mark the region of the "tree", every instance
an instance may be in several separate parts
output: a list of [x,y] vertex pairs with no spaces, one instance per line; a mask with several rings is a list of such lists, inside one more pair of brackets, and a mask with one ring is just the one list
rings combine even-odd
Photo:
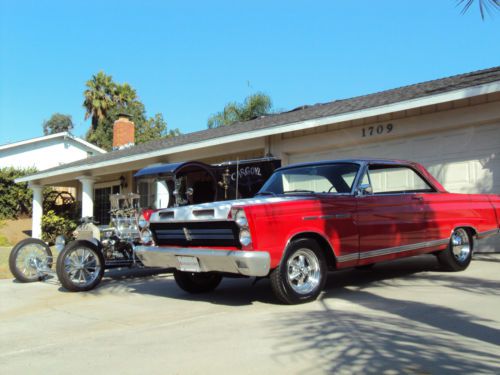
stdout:
[[83,105],[86,108],[85,119],[91,118],[92,127],[91,128],[91,132],[96,131],[100,120],[103,120],[110,108],[116,104],[118,95],[116,88],[116,84],[112,81],[112,77],[105,74],[104,72],[100,71],[97,75],[93,75],[91,80],[86,82],[87,89],[84,92],[85,99]]
[[477,3],[479,7],[481,18],[484,20],[486,13],[491,11],[491,9],[496,10],[500,10],[500,0],[456,0],[459,5],[463,5],[462,12],[460,13],[465,14],[469,10],[474,3]]
[[155,114],[155,116],[142,123],[139,123],[135,130],[135,137],[136,143],[144,143],[153,140],[161,138],[166,138],[173,137],[177,136],[181,134],[178,128],[175,129],[167,130],[167,124],[164,119],[162,114]]
[[238,122],[247,121],[257,117],[266,115],[271,113],[272,103],[271,99],[268,95],[261,93],[257,93],[247,97],[242,104],[234,102],[228,103],[221,112],[216,113],[209,118],[207,124],[208,128],[213,128],[230,125]]
[[43,129],[44,135],[54,134],[66,131],[70,132],[74,127],[71,116],[58,113],[54,113],[49,120],[43,122]]
[[136,100],[127,103],[126,105],[122,104],[115,104],[108,109],[104,118],[100,119],[95,129],[91,127],[87,133],[86,140],[98,146],[107,150],[111,150],[113,142],[113,131],[114,121],[118,118],[120,113],[127,113],[136,126],[136,134],[138,129],[146,120],[144,104]]
[[83,104],[86,109],[86,119],[92,117],[92,124],[86,136],[87,141],[107,150],[112,150],[113,134],[113,125],[115,121],[120,113],[127,113],[131,118],[135,125],[135,143],[137,144],[160,138],[175,136],[181,134],[178,129],[167,131],[167,125],[161,114],[157,114],[152,118],[147,118],[144,104],[138,98],[136,91],[128,83],[121,84],[115,83],[111,77],[100,71],[98,74],[93,76],[86,84],[87,88],[84,93],[85,100]]

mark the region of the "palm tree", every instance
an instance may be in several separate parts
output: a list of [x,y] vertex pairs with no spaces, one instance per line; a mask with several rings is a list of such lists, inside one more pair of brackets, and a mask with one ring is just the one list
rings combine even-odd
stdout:
[[91,80],[86,82],[87,89],[84,92],[84,101],[83,106],[86,108],[85,119],[86,121],[90,116],[92,120],[92,131],[96,130],[100,119],[104,119],[108,110],[115,105],[116,89],[116,85],[112,82],[112,77],[107,75],[101,71],[97,75],[93,75]]
[[137,99],[137,94],[135,90],[127,83],[120,85],[115,85],[113,96],[113,100],[116,104],[126,108],[129,104]]
[[227,104],[222,111],[211,116],[208,120],[207,124],[208,128],[213,128],[230,125],[237,122],[247,121],[257,117],[269,114],[271,112],[272,102],[268,95],[261,93],[258,93],[248,96],[242,104],[232,102]]
[[490,12],[492,10],[490,9],[497,10],[497,12],[500,8],[500,0],[457,0],[458,5],[463,5],[462,14],[466,13],[470,8],[473,4],[477,2],[480,10],[481,18],[484,20],[486,12]]

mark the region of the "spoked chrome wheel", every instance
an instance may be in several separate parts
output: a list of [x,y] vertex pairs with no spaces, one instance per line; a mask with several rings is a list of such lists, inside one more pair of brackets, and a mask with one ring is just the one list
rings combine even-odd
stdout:
[[65,271],[67,274],[69,279],[76,285],[83,287],[85,287],[93,283],[97,278],[99,274],[101,266],[100,262],[94,251],[87,248],[76,248],[65,258]]
[[451,242],[452,252],[456,260],[460,263],[462,263],[467,260],[470,255],[471,249],[470,243],[469,236],[466,231],[462,228],[457,228],[453,233],[451,237]]
[[287,275],[289,284],[296,293],[303,294],[309,293],[319,285],[320,279],[320,270],[319,261],[316,255],[312,250],[306,248],[302,248],[295,251],[291,257],[287,260]]
[[444,250],[440,251],[436,254],[440,263],[442,269],[446,271],[461,271],[466,269],[471,262],[474,244],[472,235],[470,229],[461,227],[453,230],[450,239],[448,247]]
[[317,241],[311,238],[300,238],[290,242],[280,263],[276,268],[271,271],[270,276],[271,287],[276,297],[282,302],[288,304],[304,303],[316,299],[321,292],[325,284],[327,276],[327,267],[324,250],[319,246]]
[[9,266],[12,273],[18,281],[26,282],[30,282],[39,280],[46,276],[51,270],[52,264],[52,254],[48,245],[39,239],[29,238],[18,243],[12,250],[9,259]]
[[56,269],[58,277],[63,287],[71,291],[87,291],[94,288],[100,281],[104,272],[104,259],[100,250],[93,244],[87,241],[80,240],[69,243],[58,256]]

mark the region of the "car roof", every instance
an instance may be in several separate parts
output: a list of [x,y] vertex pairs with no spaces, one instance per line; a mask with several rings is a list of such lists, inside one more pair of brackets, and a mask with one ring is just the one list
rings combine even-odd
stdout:
[[364,164],[368,163],[373,164],[373,163],[380,164],[403,165],[415,165],[416,163],[411,161],[395,159],[371,158],[354,158],[352,159],[346,159],[326,160],[293,164],[282,167],[276,170],[277,171],[300,167],[313,166],[333,164],[337,163],[354,164]]

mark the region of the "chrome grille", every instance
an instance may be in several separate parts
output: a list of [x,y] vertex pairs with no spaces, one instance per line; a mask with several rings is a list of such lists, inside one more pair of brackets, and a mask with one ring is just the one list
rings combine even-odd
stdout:
[[238,239],[238,229],[233,221],[210,221],[208,222],[199,222],[151,223],[150,227],[152,231],[155,241],[159,245],[194,246],[233,246],[240,247]]

